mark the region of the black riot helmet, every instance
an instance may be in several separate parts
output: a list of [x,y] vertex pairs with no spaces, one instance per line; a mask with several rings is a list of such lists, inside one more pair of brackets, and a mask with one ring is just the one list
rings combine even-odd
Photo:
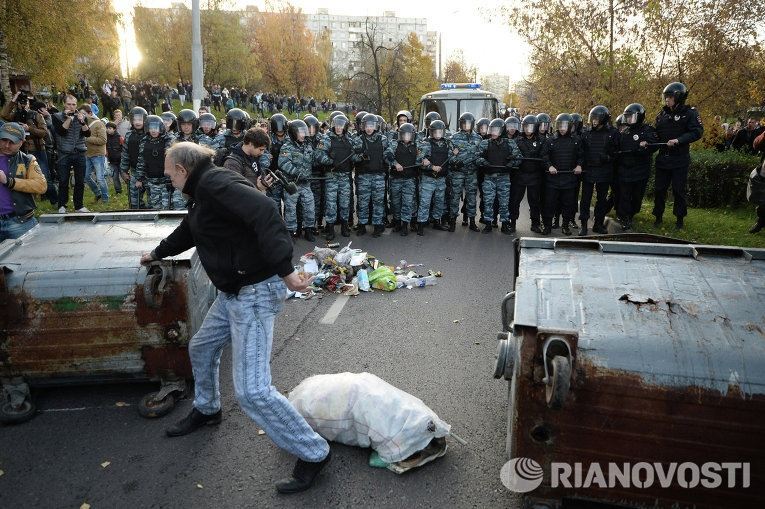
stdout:
[[136,118],[140,118],[142,121],[145,128],[146,121],[148,114],[144,108],[136,106],[131,109],[129,113],[129,121],[132,128],[133,123]]
[[158,133],[160,137],[165,134],[167,130],[166,125],[164,121],[160,116],[154,115],[148,115],[145,122],[144,127],[146,131],[150,134],[153,132]]
[[330,121],[336,116],[339,115],[344,115],[343,111],[335,110],[331,112],[328,117]]
[[355,117],[355,127],[356,129],[359,133],[363,131],[363,123],[364,117],[369,113],[367,112],[362,110],[357,113]]
[[[306,123],[301,120],[297,119],[289,122],[287,130],[290,138],[294,143],[303,143],[308,135],[308,127]],[[302,139],[299,137],[302,133]]]
[[338,114],[340,115],[335,115],[330,121],[330,127],[333,133],[337,134],[335,128],[342,128],[342,134],[346,134],[348,130],[349,126],[349,121],[347,117],[342,113]]
[[598,128],[607,125],[610,121],[611,116],[608,108],[602,105],[597,105],[591,109],[588,120],[592,128]]
[[620,132],[624,130],[627,126],[624,115],[620,114],[621,115],[618,115],[615,121],[616,126]]
[[571,115],[567,113],[561,113],[556,117],[555,122],[556,132],[562,135],[571,134],[573,127],[573,119]]
[[495,118],[489,123],[488,132],[489,136],[493,139],[498,138],[504,133],[505,123],[503,119],[499,118]]
[[445,123],[441,120],[433,120],[430,124],[428,128],[428,136],[431,138],[436,140],[443,139],[446,128]]
[[543,135],[547,134],[552,120],[549,114],[545,113],[538,113],[537,116],[538,128],[538,132]]
[[[396,115],[396,122],[398,126],[400,126],[404,123],[408,123],[411,124],[413,119],[412,113],[408,110],[400,110]],[[401,117],[405,117],[405,119],[403,123],[401,121]]]
[[405,143],[414,142],[416,129],[413,124],[407,122],[401,125],[398,130],[398,141]]
[[487,118],[483,117],[478,119],[475,126],[475,131],[483,137],[488,137],[488,128],[491,121]]
[[217,119],[213,114],[209,113],[204,113],[199,116],[199,126],[203,133],[206,128],[209,128],[210,132],[215,131],[217,127]]
[[[509,116],[505,121],[505,127],[507,136],[509,137],[513,135],[520,130],[520,119],[514,116]],[[516,130],[511,134],[511,129]]]
[[269,120],[271,133],[276,134],[283,134],[287,131],[288,121],[285,115],[278,113],[272,115]]
[[441,120],[441,117],[439,113],[435,111],[430,111],[432,112],[427,113],[424,119],[424,125],[425,129],[429,128],[431,123],[436,120]]
[[384,133],[387,132],[387,124],[384,119],[381,115],[374,115],[377,117],[378,123],[378,131],[380,131]]
[[177,121],[180,129],[180,125],[183,124],[188,123],[192,125],[192,132],[196,131],[198,127],[198,117],[196,112],[191,109],[182,109],[179,113],[177,117]]
[[538,121],[536,115],[526,115],[523,119],[521,123],[523,133],[530,136],[535,134],[537,129]]
[[460,130],[468,132],[472,130],[475,126],[475,118],[473,114],[469,112],[465,112],[460,115],[459,119],[458,126]]
[[249,114],[238,108],[231,108],[226,115],[226,128],[232,131],[244,132],[250,127],[250,121]]
[[675,105],[678,106],[684,104],[687,98],[688,94],[688,90],[686,86],[682,83],[678,82],[673,82],[664,87],[662,98],[665,99],[668,97],[674,97]]
[[632,103],[626,107],[623,113],[624,117],[625,124],[629,126],[638,126],[644,123],[646,110],[645,110],[644,106],[638,103]]
[[166,129],[169,132],[173,132],[177,131],[177,118],[175,114],[171,111],[167,111],[160,114],[161,119],[162,118],[165,123]]
[[576,134],[580,134],[583,124],[583,118],[581,114],[577,113],[571,113],[572,121],[572,132]]
[[364,115],[362,120],[361,131],[366,134],[366,128],[369,126],[373,126],[375,133],[380,129],[379,121],[377,115],[372,113],[368,113]]
[[317,118],[311,114],[306,114],[303,120],[306,124],[308,128],[308,136],[312,137],[319,133],[321,124]]

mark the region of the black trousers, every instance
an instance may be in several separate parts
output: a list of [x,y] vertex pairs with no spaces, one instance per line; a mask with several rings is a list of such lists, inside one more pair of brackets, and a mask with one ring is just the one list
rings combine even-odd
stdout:
[[517,221],[520,215],[520,206],[525,194],[529,203],[530,217],[532,225],[538,224],[540,215],[540,185],[526,185],[513,182],[511,185],[510,196],[510,220]]
[[640,210],[646,189],[648,180],[644,179],[636,182],[619,182],[619,200],[617,206],[617,214],[619,218],[624,219],[631,220]]
[[655,192],[653,214],[657,218],[663,216],[667,192],[671,184],[674,202],[673,213],[677,218],[684,218],[687,214],[687,187],[689,164],[671,168],[656,168],[655,183]]
[[577,188],[563,189],[559,189],[547,186],[545,190],[545,200],[543,214],[545,225],[552,224],[552,218],[556,215],[558,210],[560,209],[564,220],[564,224],[574,220],[574,216],[576,212],[576,200]]
[[756,209],[757,216],[758,218],[758,222],[762,224],[765,224],[765,205],[758,205]]
[[600,182],[594,183],[582,181],[581,199],[579,205],[579,220],[585,222],[590,218],[590,210],[593,194],[595,191],[596,199],[594,213],[596,221],[602,221],[608,211],[609,205],[607,200],[610,187],[610,183],[606,182]]

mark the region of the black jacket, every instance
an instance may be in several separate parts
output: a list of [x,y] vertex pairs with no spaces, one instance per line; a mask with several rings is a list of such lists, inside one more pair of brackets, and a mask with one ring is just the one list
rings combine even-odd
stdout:
[[683,104],[672,110],[665,106],[656,117],[655,130],[658,137],[658,141],[664,143],[671,139],[677,139],[680,144],[674,147],[661,147],[656,158],[656,168],[668,168],[681,167],[689,164],[690,160],[689,150],[690,144],[702,138],[704,132],[699,113],[695,108]]
[[554,167],[561,173],[553,174],[546,173],[545,177],[545,186],[555,189],[570,189],[574,188],[578,185],[579,175],[572,173],[576,166],[583,166],[584,160],[584,153],[581,139],[576,134],[571,134],[563,136],[557,135],[547,140],[542,152],[542,157],[545,161],[544,166],[546,172],[550,166]]
[[592,183],[609,182],[613,182],[614,172],[614,164],[619,143],[619,131],[611,126],[604,126],[603,128],[584,131],[582,136],[584,155],[584,181]]
[[201,262],[212,283],[222,292],[237,294],[242,287],[263,281],[275,275],[283,277],[293,272],[292,259],[293,247],[291,238],[273,200],[257,190],[246,178],[232,171],[216,167],[209,160],[192,171],[182,191],[192,197],[188,204],[188,214],[174,231],[156,247],[152,255],[157,259],[179,254],[195,246]]
[[115,133],[111,135],[107,134],[107,142],[106,146],[107,154],[107,158],[110,163],[119,164],[121,160],[122,152],[123,147],[121,143],[119,134],[115,132]]
[[231,149],[231,153],[225,158],[223,165],[224,168],[232,170],[243,176],[255,186],[259,174],[259,168],[256,159],[245,154],[242,149],[242,143],[234,145]]
[[637,126],[631,126],[619,135],[619,148],[617,177],[620,182],[637,182],[643,180],[647,180],[650,176],[650,171],[652,155],[657,149],[654,147],[641,148],[640,143],[644,141],[650,144],[658,141],[657,134],[651,126],[644,124]]
[[[545,169],[543,161],[522,160],[518,169],[513,176],[513,184],[529,186],[540,185],[542,182]],[[524,158],[541,159],[544,147],[547,143],[547,139],[539,137],[535,134],[532,138],[528,138],[524,135],[516,138],[516,143]]]

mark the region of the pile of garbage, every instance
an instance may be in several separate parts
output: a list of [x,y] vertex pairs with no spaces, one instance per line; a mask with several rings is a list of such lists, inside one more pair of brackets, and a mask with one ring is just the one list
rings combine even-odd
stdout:
[[[339,251],[329,247],[324,248],[316,246],[313,251],[302,256],[297,269],[299,273],[313,277],[312,292],[329,292],[353,296],[357,295],[361,292],[370,292],[374,289],[390,292],[400,288],[412,288],[429,286],[437,284],[436,279],[442,276],[441,272],[430,270],[423,274],[423,264],[411,264],[402,259],[397,266],[387,266],[375,257],[360,249],[352,249],[350,242]],[[295,294],[301,298],[308,298],[311,294],[303,295]]]

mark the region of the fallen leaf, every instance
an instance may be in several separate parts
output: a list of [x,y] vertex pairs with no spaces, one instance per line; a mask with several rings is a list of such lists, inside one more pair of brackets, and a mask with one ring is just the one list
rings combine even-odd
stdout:
[[129,404],[125,402],[121,401],[119,401],[115,403],[115,406],[120,407],[130,406],[129,405]]
[[458,319],[456,319],[454,320],[453,321],[454,324],[459,324],[460,322],[460,320]]
[[102,468],[104,468],[108,467],[111,463],[109,461],[105,461],[101,463]]
[[80,509],[89,509],[91,508],[90,504],[86,503],[83,503],[80,507]]
[[196,486],[199,489],[203,489],[203,485],[199,483],[197,483]]
[[265,431],[261,429],[259,429],[257,433],[259,434],[257,435],[264,435],[265,433]]
[[475,345],[480,345],[480,342],[474,342]]

